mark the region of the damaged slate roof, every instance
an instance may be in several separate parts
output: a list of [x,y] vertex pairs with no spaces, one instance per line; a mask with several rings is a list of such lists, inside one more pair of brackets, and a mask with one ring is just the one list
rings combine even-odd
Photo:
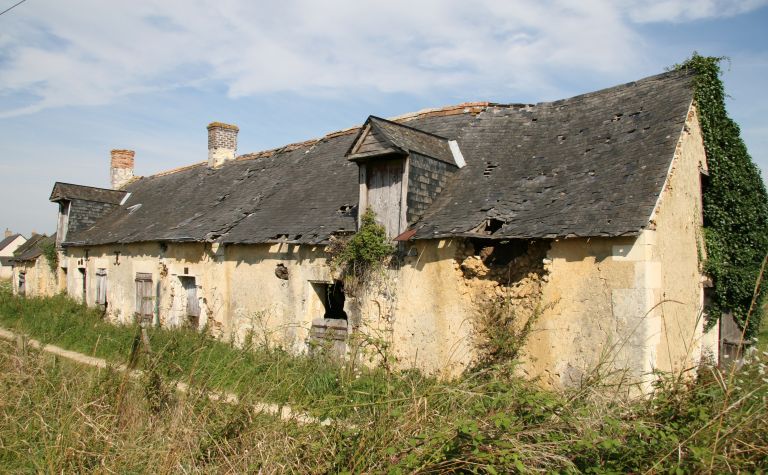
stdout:
[[126,191],[108,189],[57,182],[55,184],[49,199],[50,201],[69,200],[75,199],[98,202],[102,203],[119,204],[125,195]]
[[55,238],[51,236],[50,237],[43,234],[34,234],[33,236],[16,250],[11,260],[15,262],[30,261],[35,259],[43,253],[43,247],[47,245],[55,245]]
[[[389,121],[373,118],[394,144],[403,149],[429,148],[430,152],[446,159],[445,141],[456,139],[467,165],[456,171],[418,223],[411,223],[416,239],[477,234],[477,228],[490,218],[503,224],[490,238],[538,238],[635,235],[647,226],[665,180],[692,98],[691,75],[676,71],[565,100],[534,105],[474,103],[416,113]],[[276,150],[245,155],[216,169],[209,169],[204,162],[175,171],[136,179],[124,188],[130,195],[125,202],[88,229],[68,235],[66,245],[87,245],[149,241],[219,241],[226,244],[279,242],[325,243],[332,234],[355,231],[358,196],[358,166],[345,158],[360,127]],[[421,140],[433,133],[437,140]]]
[[692,99],[692,77],[687,73],[675,71],[604,90],[550,103],[507,108],[489,107],[461,132],[458,141],[467,163],[466,167],[456,172],[452,182],[427,211],[416,227],[415,239],[469,234],[490,217],[504,224],[491,236],[501,238],[540,238],[635,235],[647,226],[665,181]]

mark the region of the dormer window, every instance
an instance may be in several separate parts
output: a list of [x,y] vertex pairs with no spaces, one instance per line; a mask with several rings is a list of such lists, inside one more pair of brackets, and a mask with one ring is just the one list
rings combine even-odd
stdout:
[[360,192],[359,199],[360,216],[369,207],[375,212],[377,221],[385,227],[389,236],[394,238],[405,232],[409,225],[417,221],[442,190],[449,175],[465,165],[457,143],[448,139],[397,123],[371,116],[364,125],[347,154],[347,158],[358,163]]

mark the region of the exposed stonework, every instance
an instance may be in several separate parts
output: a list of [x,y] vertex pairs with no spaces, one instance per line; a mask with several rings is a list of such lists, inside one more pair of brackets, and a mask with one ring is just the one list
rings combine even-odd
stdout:
[[239,131],[238,127],[234,125],[217,122],[212,122],[207,126],[208,134],[208,166],[212,168],[217,168],[227,161],[235,159],[237,151],[237,135]]
[[[464,240],[457,249],[455,268],[460,279],[462,292],[472,302],[474,339],[474,345],[479,349],[478,360],[487,360],[495,357],[500,350],[495,343],[516,338],[524,339],[523,329],[532,323],[541,311],[542,286],[548,280],[546,256],[550,243],[540,242],[513,241],[502,244],[497,242]],[[516,346],[515,354],[525,341],[513,341]]]
[[133,179],[134,176],[135,152],[130,150],[113,149],[111,153],[110,176],[112,189],[120,189]]

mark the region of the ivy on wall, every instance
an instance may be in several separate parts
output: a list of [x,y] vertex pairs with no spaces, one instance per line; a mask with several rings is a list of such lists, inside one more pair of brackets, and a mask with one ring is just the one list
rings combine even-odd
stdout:
[[59,261],[58,253],[54,242],[48,242],[41,244],[42,255],[44,255],[51,271],[56,274]]
[[[758,168],[752,160],[740,135],[739,126],[727,115],[720,65],[723,58],[694,55],[676,68],[694,71],[694,97],[702,130],[709,171],[709,179],[703,195],[704,220],[707,255],[705,270],[713,280],[714,292],[708,325],[713,325],[720,313],[730,311],[743,328],[752,300],[762,261],[768,250],[768,196]],[[749,319],[746,335],[750,337],[757,333],[762,315],[762,301],[765,293],[761,288],[755,309]]]

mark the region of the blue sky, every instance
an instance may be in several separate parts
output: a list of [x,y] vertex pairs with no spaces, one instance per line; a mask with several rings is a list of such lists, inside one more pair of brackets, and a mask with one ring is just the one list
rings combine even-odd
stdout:
[[[768,166],[768,102],[765,91],[768,70],[768,0],[657,0],[633,1],[436,0],[371,2],[346,0],[269,2],[181,0],[110,2],[99,0],[29,0],[0,17],[0,227],[24,233],[54,231],[56,207],[46,200],[55,180],[107,187],[110,148],[136,149],[136,174],[145,175],[206,159],[206,124],[217,120],[240,125],[239,153],[253,152],[311,138],[361,123],[370,114],[388,117],[422,109],[469,101],[533,102],[559,99],[656,74],[698,52],[705,55],[730,57],[723,65],[729,110],[765,177]],[[0,0],[1,11],[18,0]]]

